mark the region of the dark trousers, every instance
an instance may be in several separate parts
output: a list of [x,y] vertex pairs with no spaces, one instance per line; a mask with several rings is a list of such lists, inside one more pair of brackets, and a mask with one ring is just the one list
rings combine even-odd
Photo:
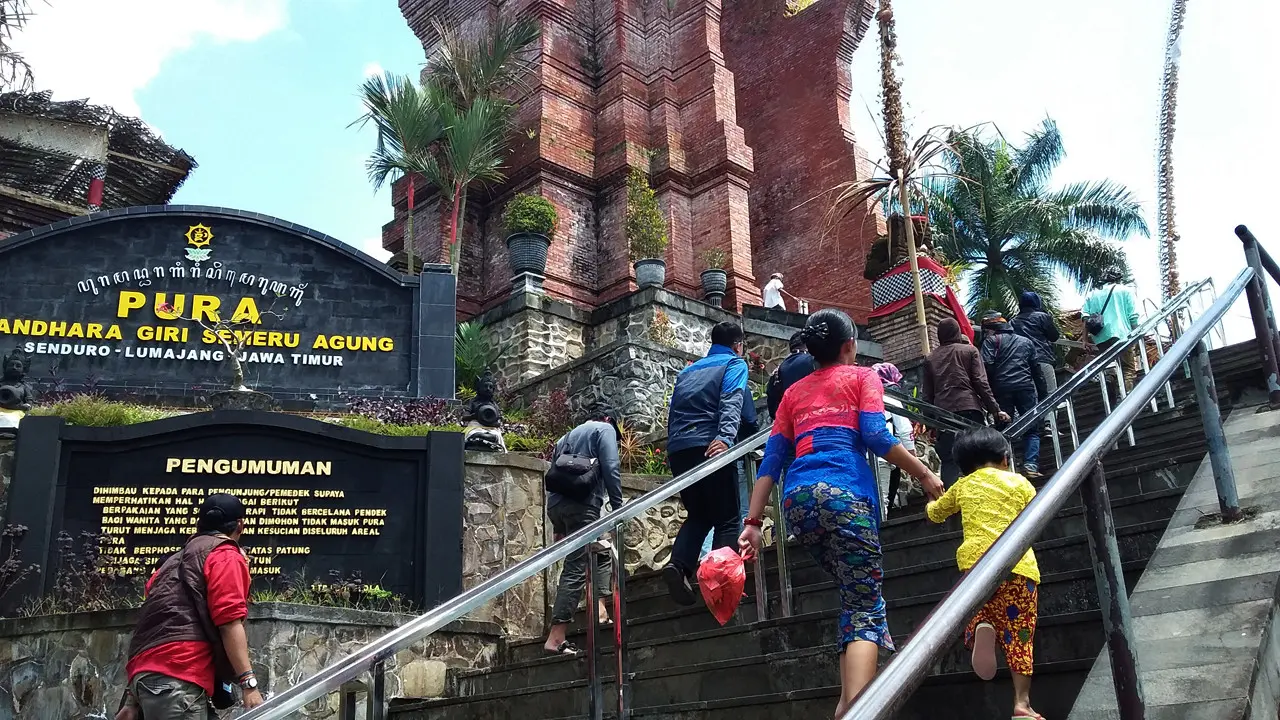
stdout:
[[[953,450],[956,433],[943,431],[939,431],[936,449],[939,455],[942,465],[942,475],[941,479],[945,487],[949,488],[959,479],[960,475],[959,465],[954,461]],[[979,410],[965,410],[952,413],[977,425],[985,425],[985,418],[983,412]]]
[[[674,542],[671,563],[691,577],[696,572],[700,550],[708,532],[714,531],[712,549],[736,546],[739,533],[740,513],[736,467],[732,463],[681,492],[681,500],[687,514]],[[671,453],[668,458],[673,477],[686,473],[706,461],[705,448],[692,448]]]
[[[1037,403],[1037,397],[1034,385],[1025,388],[1003,389],[996,394],[997,401],[1003,411],[1008,414],[1011,418],[1029,413]],[[1040,445],[1040,434],[1041,426],[1037,424],[1026,432],[1023,438],[1023,467],[1029,470],[1038,470],[1038,464]]]
[[[571,621],[578,607],[584,591],[587,567],[588,549],[583,548],[565,558],[558,584],[552,614],[552,624],[567,624]],[[557,539],[573,533],[599,519],[601,509],[562,497],[559,503],[550,507],[547,512]],[[597,558],[597,571],[594,583],[601,597],[611,595],[611,562],[608,553],[598,553]],[[587,612],[596,612],[595,608],[588,608]]]

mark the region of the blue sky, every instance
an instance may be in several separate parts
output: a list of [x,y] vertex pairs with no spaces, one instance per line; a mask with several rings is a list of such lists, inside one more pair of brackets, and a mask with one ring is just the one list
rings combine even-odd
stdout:
[[[174,201],[238,207],[269,213],[319,230],[376,253],[381,225],[392,217],[386,191],[374,196],[361,164],[374,139],[346,126],[360,114],[355,89],[369,70],[416,73],[424,57],[392,0],[55,0],[43,7],[16,43],[34,65],[38,86],[55,89],[58,98],[87,97],[141,117],[201,163]],[[1169,0],[1077,0],[1072,2],[902,0],[897,9],[904,90],[911,129],[993,122],[1011,139],[1017,139],[1047,115],[1058,121],[1069,152],[1055,182],[1110,178],[1127,184],[1145,204],[1154,231],[1156,118]],[[1280,46],[1272,36],[1280,23],[1280,3],[1270,0],[1192,0],[1183,45],[1183,72],[1176,153],[1182,273],[1187,280],[1211,275],[1223,286],[1241,266],[1242,254],[1231,228],[1243,222],[1280,254],[1280,221],[1271,209],[1271,169],[1280,164],[1280,152],[1270,139],[1280,108],[1277,86]],[[877,106],[875,29],[854,56],[853,113],[858,140],[875,159],[883,155],[875,122],[865,108]],[[1154,240],[1135,238],[1126,242],[1142,294],[1159,293]],[[1231,328],[1236,338],[1248,329],[1243,304],[1233,311]]]

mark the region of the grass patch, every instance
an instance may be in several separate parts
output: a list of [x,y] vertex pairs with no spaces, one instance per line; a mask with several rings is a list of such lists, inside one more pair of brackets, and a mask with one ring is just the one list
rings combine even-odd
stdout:
[[30,414],[37,415],[60,416],[70,425],[90,427],[111,427],[132,425],[170,417],[177,413],[140,405],[117,402],[93,395],[76,395],[66,400],[47,405],[34,407]]

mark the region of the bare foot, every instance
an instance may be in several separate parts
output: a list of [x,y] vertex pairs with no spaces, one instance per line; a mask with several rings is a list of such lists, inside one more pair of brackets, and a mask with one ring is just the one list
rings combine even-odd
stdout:
[[1018,720],[1030,719],[1031,720],[1045,720],[1044,717],[1037,712],[1028,705],[1023,706],[1014,706],[1013,717]]

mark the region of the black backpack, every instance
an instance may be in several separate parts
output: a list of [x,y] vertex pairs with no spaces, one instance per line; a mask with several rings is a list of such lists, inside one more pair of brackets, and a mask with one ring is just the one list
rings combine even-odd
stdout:
[[599,476],[599,464],[596,458],[587,456],[561,452],[558,446],[551,465],[544,477],[546,491],[558,494],[578,502],[584,502],[589,499],[596,486]]

